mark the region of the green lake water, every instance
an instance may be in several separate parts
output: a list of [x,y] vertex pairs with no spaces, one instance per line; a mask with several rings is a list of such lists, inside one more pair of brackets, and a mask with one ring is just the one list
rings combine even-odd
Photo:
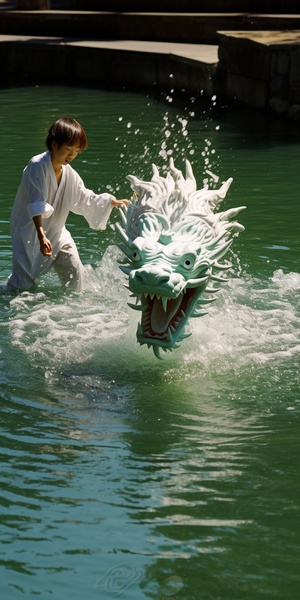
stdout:
[[[282,121],[270,123],[248,111],[219,106],[217,98],[205,103],[199,98],[187,98],[176,104],[171,95],[157,98],[118,92],[48,87],[0,91],[0,207],[1,272],[0,323],[1,402],[0,407],[0,577],[1,599],[35,598],[65,600],[153,599],[212,600],[298,600],[300,592],[299,352],[300,348],[299,200],[300,192],[300,130]],[[131,196],[127,173],[150,179],[152,162],[164,171],[171,155],[181,170],[185,159],[191,160],[199,188],[205,179],[212,186],[211,172],[222,180],[234,178],[223,207],[248,206],[238,219],[246,229],[234,243],[232,275],[206,316],[189,323],[192,336],[162,362],[135,341],[136,317],[127,306],[128,292],[123,286],[125,279],[117,266],[116,236],[111,226],[104,232],[93,232],[82,218],[71,214],[67,224],[77,243],[90,285],[82,294],[65,295],[53,273],[46,276],[35,291],[12,296],[4,292],[11,265],[10,212],[21,173],[31,156],[44,150],[45,131],[56,118],[68,115],[77,118],[86,129],[90,147],[72,163],[90,189],[114,192],[118,198]],[[116,210],[110,222],[119,218]]]

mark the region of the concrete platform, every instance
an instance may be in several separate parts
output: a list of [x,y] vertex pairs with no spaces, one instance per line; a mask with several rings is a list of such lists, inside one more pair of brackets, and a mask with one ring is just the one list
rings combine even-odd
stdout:
[[273,14],[277,14],[282,13],[289,14],[298,12],[299,4],[298,0],[68,0],[68,8],[79,10],[107,10],[121,12],[137,11],[190,12],[238,12],[242,10],[245,13],[253,13],[267,12],[271,9]]
[[34,85],[63,83],[68,85],[113,86],[127,86],[132,89],[153,88],[160,90],[173,90],[178,91],[184,89],[198,92],[202,89],[204,94],[211,96],[215,91],[218,60],[218,47],[210,45],[171,44],[154,42],[81,40],[53,37],[40,37],[0,35],[1,86],[30,84]]
[[243,31],[219,32],[220,39],[219,54],[219,68],[224,74],[224,92],[229,97],[234,97],[246,104],[259,108],[270,108],[278,113],[292,113],[300,112],[300,30],[295,31],[281,32],[260,31],[251,33]]
[[[136,13],[62,10],[32,11],[10,10],[16,3],[9,0],[0,0],[0,36],[1,86],[52,84],[126,87],[132,89],[185,90],[193,94],[218,95],[228,99],[233,98],[247,105],[266,110],[270,108],[278,113],[295,114],[300,111],[300,14],[279,15],[232,13],[146,13],[143,1],[143,11]],[[135,0],[113,0],[113,6],[133,6]],[[105,0],[86,1],[82,6],[106,6]],[[206,0],[188,1],[185,6],[204,6]],[[52,1],[55,5],[75,4],[72,0]],[[234,2],[222,0],[222,6],[234,7]],[[160,4],[154,2],[150,5],[163,7],[171,4],[165,1]],[[295,0],[290,0],[288,7],[296,6]],[[212,5],[215,9],[219,1],[213,0]],[[276,7],[282,7],[282,1],[278,0]],[[183,6],[175,0],[174,7]],[[264,24],[270,28],[259,29]],[[230,29],[229,24],[239,28]],[[281,25],[283,30],[274,30]]]
[[154,41],[199,44],[219,44],[217,31],[234,30],[250,31],[263,30],[277,30],[300,29],[300,13],[296,15],[279,15],[244,13],[186,13],[142,12],[100,12],[65,10],[22,11],[12,10],[1,10],[4,0],[0,1],[0,34],[45,36],[54,35],[58,36],[101,39],[116,39]]

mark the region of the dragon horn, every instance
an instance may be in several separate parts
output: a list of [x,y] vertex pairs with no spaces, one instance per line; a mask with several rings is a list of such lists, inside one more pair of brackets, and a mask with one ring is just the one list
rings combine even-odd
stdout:
[[152,168],[153,176],[159,176],[159,171],[156,165],[154,164],[152,164]]
[[185,163],[186,167],[186,179],[193,179],[191,180],[195,181],[195,177],[194,177],[192,168],[191,164],[187,159]]
[[125,231],[117,221],[115,224],[115,226],[119,233],[121,237],[127,246],[130,245],[130,240]]
[[247,206],[240,206],[242,207],[238,207],[230,209],[229,209],[222,213],[221,214],[219,219],[220,221],[229,220],[233,218],[241,211],[247,208],[245,207]]

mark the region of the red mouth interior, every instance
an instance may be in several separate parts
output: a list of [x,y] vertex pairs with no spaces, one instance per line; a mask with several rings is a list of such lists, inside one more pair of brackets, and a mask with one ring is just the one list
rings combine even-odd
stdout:
[[176,330],[187,312],[189,303],[191,299],[195,294],[195,289],[186,289],[186,294],[181,294],[175,299],[168,299],[167,310],[165,311],[161,300],[156,296],[151,300],[149,295],[147,298],[143,307],[142,323],[143,335],[148,338],[160,338],[167,336],[169,327]]

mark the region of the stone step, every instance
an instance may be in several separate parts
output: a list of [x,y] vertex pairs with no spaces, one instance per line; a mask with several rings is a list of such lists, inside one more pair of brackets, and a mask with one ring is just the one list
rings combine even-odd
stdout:
[[270,109],[275,112],[283,114],[288,114],[299,121],[300,117],[300,29],[299,31],[277,32],[266,31],[252,32],[234,31],[220,32],[219,63],[219,72],[225,74],[222,78],[224,86],[224,95],[230,98],[235,98],[244,104],[261,109]]
[[43,37],[0,35],[1,85],[28,85],[59,84],[75,86],[87,85],[91,87],[116,87],[120,89],[128,88],[139,90],[144,89],[169,93],[171,89],[176,93],[182,93],[182,90],[198,93],[202,90],[203,94],[210,97],[216,92],[218,57],[218,46],[202,45],[129,41],[102,41],[62,39],[58,37]]
[[[67,7],[76,10],[92,10],[99,11],[136,12],[192,12],[196,13],[203,12],[247,12],[251,13],[296,14],[300,11],[299,0],[66,0]],[[56,3],[52,1],[53,6]]]
[[218,44],[218,30],[240,30],[247,31],[268,30],[289,30],[300,29],[300,15],[262,15],[238,13],[233,14],[223,13],[207,14],[151,13],[124,13],[56,10],[44,11],[6,11],[0,11],[0,33],[4,34],[19,35],[26,34],[36,36],[57,36],[78,38],[103,39],[137,40],[186,43]]
[[75,86],[116,87],[120,89],[152,90],[164,95],[167,99],[183,92],[196,96],[233,98],[243,104],[289,116],[300,124],[300,30],[287,32],[271,31],[248,32],[238,31],[219,32],[220,42],[219,47],[215,45],[187,44],[117,40],[106,41],[49,37],[0,35],[1,86],[7,86],[57,84]]

